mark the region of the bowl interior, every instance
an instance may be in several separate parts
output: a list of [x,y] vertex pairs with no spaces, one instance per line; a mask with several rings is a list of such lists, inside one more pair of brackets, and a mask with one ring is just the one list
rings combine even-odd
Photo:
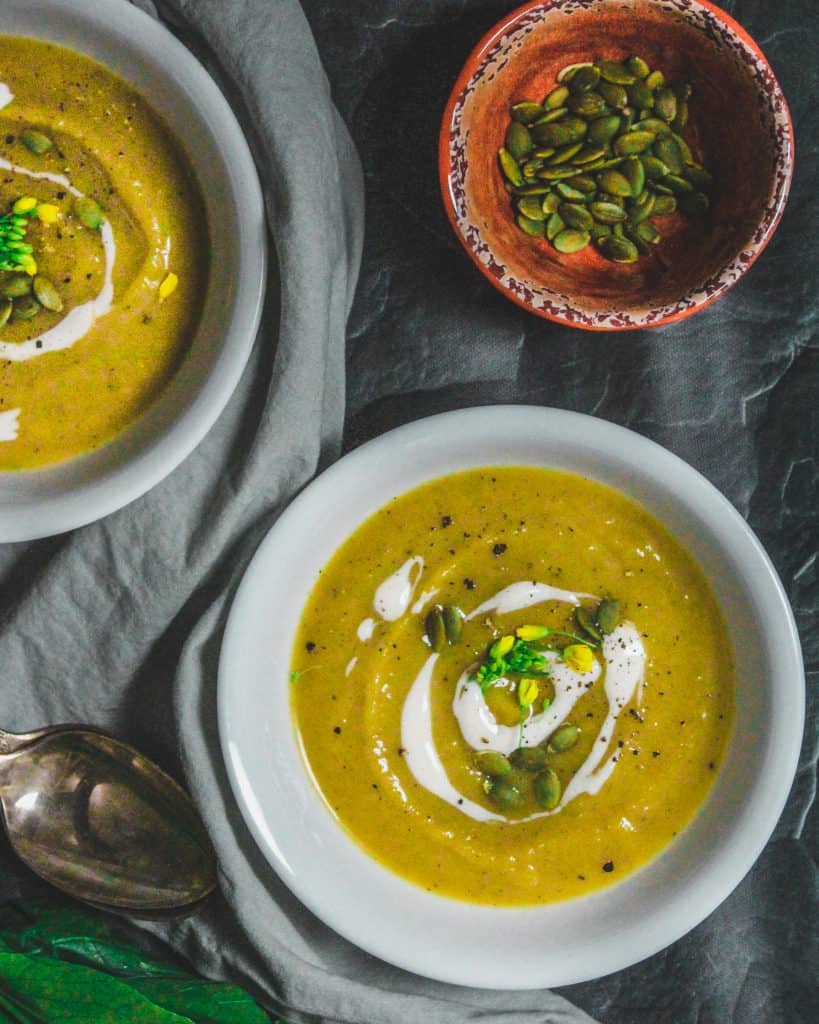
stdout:
[[[792,617],[777,577],[758,543],[730,504],[702,477],[667,451],[628,431],[590,417],[548,409],[497,407],[445,414],[391,432],[350,454],[310,485],[279,520],[258,551],[233,604],[222,653],[218,699],[220,737],[234,791],[250,829],[270,863],[301,900],[334,929],[371,953],[414,972],[458,984],[505,988],[536,987],[574,983],[627,966],[669,944],[705,917],[743,877],[772,831],[793,778],[801,737],[804,698],[801,659]],[[700,562],[721,603],[736,655],[739,686],[735,729],[724,765],[705,805],[688,829],[659,857],[617,885],[580,899],[534,908],[492,908],[446,899],[409,884],[370,859],[337,823],[308,778],[293,729],[289,701],[289,659],[301,609],[320,570],[349,533],[383,503],[426,480],[458,470],[492,464],[526,464],[564,468],[595,478],[637,499],[667,525]]]
[[[458,231],[498,283],[524,303],[549,312],[567,305],[579,311],[579,321],[617,327],[617,314],[656,322],[682,303],[681,310],[704,301],[719,287],[723,269],[740,255],[746,263],[774,224],[783,199],[783,159],[791,160],[786,106],[770,70],[744,39],[716,13],[694,0],[597,0],[590,4],[556,0],[521,10],[488,41],[468,66],[469,79],[455,100],[451,121],[444,125],[450,156],[448,184]],[[663,72],[668,82],[693,86],[689,122],[682,133],[695,155],[715,176],[708,215],[695,221],[674,213],[656,220],[663,239],[652,254],[632,264],[617,264],[605,259],[591,246],[577,254],[561,255],[546,240],[529,237],[518,229],[497,163],[497,150],[503,143],[511,105],[525,99],[541,100],[556,84],[556,75],[567,64],[601,58],[622,60],[635,53]]]
[[208,291],[198,328],[180,368],[152,406],[134,424],[103,447],[66,462],[36,470],[0,474],[0,541],[26,539],[58,532],[102,516],[147,490],[184,458],[210,427],[234,388],[252,345],[260,312],[266,260],[265,219],[259,183],[248,147],[231,111],[215,84],[194,58],[166,29],[127,3],[94,4],[91,0],[11,0],[0,7],[0,34],[26,35],[64,45],[102,62],[136,88],[161,115],[185,151],[200,184],[209,220],[211,248]]

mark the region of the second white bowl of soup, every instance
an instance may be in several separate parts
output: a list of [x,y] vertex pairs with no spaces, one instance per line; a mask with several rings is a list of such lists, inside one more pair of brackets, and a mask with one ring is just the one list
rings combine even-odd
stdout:
[[220,91],[190,53],[158,23],[127,3],[12,2],[0,12],[5,61],[0,77],[0,489],[0,540],[16,540],[59,532],[105,514],[151,487],[191,450],[219,414],[244,366],[259,318],[265,268],[264,217],[258,180],[243,135]]
[[403,427],[354,451],[311,484],[281,517],[257,552],[232,607],[219,668],[220,735],[233,787],[249,827],[275,870],[302,901],[331,926],[370,952],[409,970],[452,983],[509,988],[566,985],[622,968],[666,946],[702,920],[739,883],[771,833],[792,781],[801,738],[804,701],[801,656],[792,617],[778,579],[757,540],[728,502],[694,470],[646,439],[601,420],[544,408],[496,407],[446,414]]

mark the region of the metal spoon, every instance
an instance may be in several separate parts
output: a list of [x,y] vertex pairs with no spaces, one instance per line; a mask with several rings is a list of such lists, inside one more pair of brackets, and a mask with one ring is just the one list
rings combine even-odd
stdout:
[[18,735],[0,730],[0,802],[10,843],[19,857],[41,878],[72,896],[98,906],[145,916],[160,916],[192,910],[216,887],[215,857],[208,836],[189,797],[173,779],[135,749],[94,728],[74,725],[62,725]]

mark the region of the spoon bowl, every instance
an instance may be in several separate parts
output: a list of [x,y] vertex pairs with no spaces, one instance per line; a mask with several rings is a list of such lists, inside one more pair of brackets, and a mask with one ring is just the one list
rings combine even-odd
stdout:
[[216,887],[215,857],[208,836],[188,795],[170,776],[130,746],[98,730],[82,726],[64,725],[19,735],[0,731],[0,800],[9,841],[20,859],[44,880],[72,896],[109,909],[153,916],[193,909]]

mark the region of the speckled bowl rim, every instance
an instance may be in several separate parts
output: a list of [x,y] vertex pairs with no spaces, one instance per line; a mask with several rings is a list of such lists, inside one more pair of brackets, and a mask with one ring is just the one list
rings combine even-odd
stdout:
[[[439,181],[445,209],[453,229],[472,261],[491,284],[517,305],[545,319],[590,331],[636,330],[673,323],[705,308],[725,294],[753,264],[768,244],[784,212],[793,175],[794,141],[792,120],[785,96],[761,49],[747,31],[726,12],[708,0],[662,0],[666,5],[674,7],[685,17],[696,11],[713,18],[732,34],[734,46],[752,68],[761,92],[766,95],[778,141],[772,190],[762,219],[749,244],[720,270],[674,303],[639,312],[592,312],[573,305],[569,297],[543,287],[537,294],[545,305],[538,305],[524,294],[532,291],[529,285],[505,275],[501,280],[487,268],[481,256],[491,254],[491,246],[482,240],[480,252],[467,235],[471,225],[453,192],[452,178],[459,161],[456,125],[473,84],[482,74],[486,62],[507,36],[521,27],[531,16],[574,3],[578,0],[530,0],[497,22],[483,37],[469,56],[454,86],[444,112],[439,138]],[[464,141],[460,151],[460,166],[466,167]]]

